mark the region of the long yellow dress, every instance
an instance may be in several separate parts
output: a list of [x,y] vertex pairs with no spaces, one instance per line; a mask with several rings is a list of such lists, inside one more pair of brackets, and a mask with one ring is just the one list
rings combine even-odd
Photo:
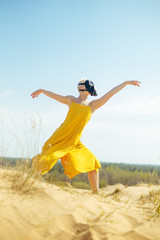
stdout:
[[101,166],[99,162],[92,152],[87,149],[81,142],[80,140],[83,130],[85,126],[88,122],[91,117],[91,107],[72,102],[65,120],[60,126],[53,134],[45,143],[42,149],[42,152],[33,158],[32,162],[37,171],[43,174],[47,173],[55,164],[60,158],[65,171],[65,175],[66,173],[69,178],[73,178],[76,175],[83,172],[88,172],[94,170],[98,171]]

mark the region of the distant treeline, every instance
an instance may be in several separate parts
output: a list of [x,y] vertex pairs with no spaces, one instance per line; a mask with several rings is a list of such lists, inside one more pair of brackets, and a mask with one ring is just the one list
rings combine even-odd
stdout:
[[[160,184],[160,166],[152,165],[127,164],[123,163],[108,163],[102,162],[101,165],[102,167],[99,172],[100,174],[100,187],[103,187],[107,185],[113,185],[119,183],[130,186],[135,184],[141,183]],[[51,171],[43,176],[44,180],[51,183],[63,186],[66,186],[66,184],[70,184],[74,187],[86,189],[90,189],[90,186],[87,173],[78,174],[78,175],[71,179],[68,178],[64,173],[64,169],[61,163],[61,161],[58,161]],[[17,162],[18,164],[25,161],[27,159],[13,158],[1,158],[1,165],[6,166],[6,165],[10,167],[16,167]],[[31,162],[30,158],[29,161]]]

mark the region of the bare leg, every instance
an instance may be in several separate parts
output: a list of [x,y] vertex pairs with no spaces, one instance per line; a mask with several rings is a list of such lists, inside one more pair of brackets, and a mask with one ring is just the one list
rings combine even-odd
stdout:
[[88,177],[91,185],[92,191],[92,193],[98,193],[99,191],[99,172],[98,172],[95,170],[88,172]]

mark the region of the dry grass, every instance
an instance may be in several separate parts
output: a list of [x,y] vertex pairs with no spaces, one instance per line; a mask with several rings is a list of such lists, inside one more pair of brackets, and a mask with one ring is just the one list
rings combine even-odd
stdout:
[[155,220],[158,219],[160,220],[160,189],[156,190],[154,190],[150,191],[149,195],[147,196],[141,196],[141,201],[144,207],[145,212],[147,213],[148,219],[148,220],[153,219]]
[[149,195],[149,199],[151,203],[152,202],[153,203],[152,214],[151,213],[151,218],[156,218],[154,217],[159,218],[160,218],[160,189],[156,191],[151,191]]
[[[5,142],[4,135],[5,137],[4,119],[3,114],[0,114],[0,167],[5,171],[0,171],[0,177],[7,181],[10,188],[12,190],[22,194],[30,194],[36,191],[40,188],[40,182],[43,178],[31,167],[31,163],[29,159],[19,159],[16,164],[9,161],[5,158],[8,147]],[[22,132],[24,135],[24,141],[19,141],[20,137],[17,135],[19,127],[11,116],[4,116],[10,119],[14,128],[13,136],[16,141],[11,142],[18,142],[17,146],[18,151],[21,151],[21,156],[29,157],[35,155],[38,151],[42,134],[42,118],[38,112],[26,114],[24,112],[23,123],[26,125],[22,128]]]
[[27,159],[28,160],[24,160],[17,162],[16,166],[13,168],[12,169],[8,166],[3,167],[3,170],[1,174],[1,177],[9,182],[10,189],[18,193],[23,194],[32,194],[36,191],[37,191],[41,188],[39,184],[42,178],[39,174],[32,169],[30,165],[31,165],[29,160]]

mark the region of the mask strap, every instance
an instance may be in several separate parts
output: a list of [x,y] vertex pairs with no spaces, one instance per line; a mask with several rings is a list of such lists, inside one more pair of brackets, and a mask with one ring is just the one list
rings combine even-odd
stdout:
[[85,85],[85,83],[80,83],[77,85]]

